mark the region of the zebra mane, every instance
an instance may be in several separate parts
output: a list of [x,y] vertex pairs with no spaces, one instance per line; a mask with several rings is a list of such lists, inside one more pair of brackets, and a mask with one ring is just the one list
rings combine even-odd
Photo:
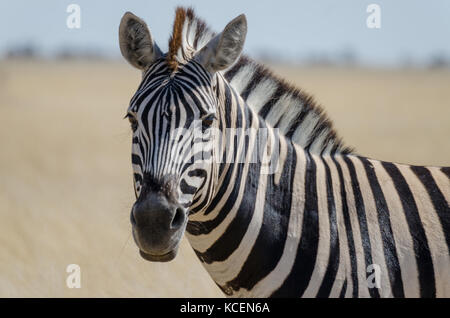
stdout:
[[175,19],[173,25],[173,29],[172,34],[169,40],[169,51],[166,58],[170,68],[175,71],[179,63],[185,63],[195,56],[193,55],[206,45],[216,34],[208,28],[205,22],[195,16],[193,8],[186,9],[182,7],[177,7],[175,14]]
[[[312,153],[322,154],[327,153],[352,153],[352,149],[344,145],[342,141],[337,135],[332,124],[321,107],[314,101],[313,97],[276,76],[263,65],[252,60],[243,54],[235,64],[221,72],[231,85],[241,96],[252,109],[256,112],[271,126],[278,129],[283,135]],[[205,46],[216,34],[208,28],[205,22],[195,16],[193,9],[177,7],[172,34],[169,41],[169,51],[167,55],[167,61],[172,70],[176,71],[179,63],[185,63],[194,57],[195,53]]]

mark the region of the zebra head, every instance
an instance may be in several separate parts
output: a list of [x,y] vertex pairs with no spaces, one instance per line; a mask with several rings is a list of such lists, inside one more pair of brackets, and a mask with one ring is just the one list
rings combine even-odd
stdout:
[[121,53],[130,64],[142,71],[143,79],[130,103],[126,117],[129,119],[133,133],[132,144],[132,163],[134,175],[134,187],[137,200],[132,207],[131,218],[133,236],[143,258],[152,261],[170,261],[176,256],[179,243],[185,231],[189,213],[194,202],[210,193],[215,168],[213,160],[214,148],[212,135],[207,133],[212,126],[218,126],[217,113],[220,106],[220,99],[218,95],[218,81],[223,80],[218,71],[225,69],[235,62],[241,53],[247,29],[245,16],[241,15],[230,22],[221,33],[211,39],[202,49],[192,53],[192,58],[184,61],[177,60],[174,53],[182,46],[176,42],[183,41],[180,34],[182,27],[182,19],[175,19],[174,30],[167,54],[163,54],[153,40],[145,22],[128,11],[122,18],[119,29],[119,38]]

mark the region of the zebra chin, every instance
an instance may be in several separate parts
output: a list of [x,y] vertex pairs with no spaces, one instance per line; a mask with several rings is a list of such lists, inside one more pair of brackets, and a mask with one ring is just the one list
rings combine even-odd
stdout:
[[167,262],[173,260],[176,256],[178,252],[179,244],[184,233],[184,228],[175,233],[171,237],[165,236],[161,237],[161,239],[157,238],[159,242],[156,244],[155,239],[152,234],[153,231],[149,228],[139,228],[133,226],[133,237],[135,242],[139,249],[139,253],[142,258],[148,261],[157,262]]
[[167,262],[173,260],[176,256],[178,251],[178,247],[177,249],[171,251],[167,253],[162,255],[158,255],[148,254],[145,252],[144,253],[141,249],[139,252],[142,258],[143,258],[148,261],[157,262]]

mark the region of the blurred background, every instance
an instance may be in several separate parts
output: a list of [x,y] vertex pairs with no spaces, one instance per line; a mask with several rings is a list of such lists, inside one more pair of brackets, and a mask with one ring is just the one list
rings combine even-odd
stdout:
[[[269,66],[275,73],[309,93],[322,105],[346,144],[355,148],[357,153],[374,158],[411,164],[450,165],[450,2],[445,0],[425,1],[363,1],[359,0],[273,1],[123,1],[10,1],[0,0],[0,297],[221,297],[221,293],[196,258],[187,241],[183,241],[179,255],[173,262],[160,264],[142,260],[130,235],[129,212],[134,200],[130,157],[131,135],[128,122],[123,119],[129,101],[140,81],[140,73],[122,60],[118,46],[118,24],[124,12],[131,11],[145,20],[159,46],[166,52],[176,5],[192,6],[214,31],[220,31],[235,16],[245,12],[249,25],[245,53]],[[66,285],[66,266],[73,263],[81,266],[81,288],[69,289]],[[72,3],[80,7],[80,27],[69,28],[67,22],[73,12],[67,9]],[[378,20],[374,21],[374,11],[367,9],[370,4],[378,4]]]

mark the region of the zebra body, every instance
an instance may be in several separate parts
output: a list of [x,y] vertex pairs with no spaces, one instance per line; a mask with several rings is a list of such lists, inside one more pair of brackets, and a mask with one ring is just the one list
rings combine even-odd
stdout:
[[[321,111],[308,96],[277,79],[263,68],[245,57],[232,64],[219,54],[228,32],[242,32],[242,18],[233,20],[217,37],[189,10],[178,9],[168,55],[162,55],[154,44],[152,51],[144,45],[141,49],[156,57],[148,61],[143,57],[133,58],[132,54],[142,51],[130,50],[130,41],[149,43],[152,38],[140,38],[141,33],[121,34],[121,51],[130,63],[144,70],[143,80],[130,104],[129,113],[135,126],[133,138],[133,163],[137,201],[132,212],[133,234],[144,258],[151,260],[168,260],[176,255],[157,240],[139,228],[138,211],[155,207],[145,202],[147,196],[162,192],[177,211],[186,207],[187,220],[176,222],[178,212],[170,220],[180,225],[170,239],[172,249],[184,230],[195,252],[216,283],[227,296],[266,297],[450,297],[450,180],[450,168],[411,166],[379,161],[356,155],[344,146]],[[209,158],[208,164],[194,160],[185,147],[193,141],[194,118],[203,118],[205,135],[200,138],[202,158]],[[136,17],[128,17],[120,25],[141,31],[143,22]],[[373,272],[378,274],[376,287],[370,284]],[[185,127],[185,133],[176,133],[174,127]],[[262,141],[257,133],[263,130],[267,132]],[[268,172],[266,163],[277,169]],[[215,128],[220,132],[213,136],[211,128]],[[149,222],[140,221],[149,230]],[[245,133],[231,132],[228,127]],[[209,118],[215,118],[211,127]]]
[[[265,297],[270,296],[349,297],[426,297],[450,295],[449,223],[448,204],[450,197],[449,171],[444,168],[418,167],[378,161],[350,154],[312,154],[273,130],[273,142],[279,142],[280,159],[278,172],[271,174],[261,173],[261,165],[254,163],[225,163],[218,178],[222,182],[216,186],[217,191],[210,204],[199,212],[194,208],[187,227],[187,237],[206,269],[226,294],[237,296]],[[232,111],[238,118],[227,119],[219,111],[219,117],[226,121],[219,126],[229,127],[234,122],[241,122],[258,129],[268,127],[245,103],[236,92],[230,92],[228,105],[237,108]],[[248,159],[256,148],[253,142],[256,136],[250,136],[247,145],[240,148],[241,154],[236,150],[239,140],[230,148],[221,150]],[[380,289],[369,287],[368,278],[372,272],[367,270],[373,263],[380,267]],[[235,90],[223,80],[226,90]]]

